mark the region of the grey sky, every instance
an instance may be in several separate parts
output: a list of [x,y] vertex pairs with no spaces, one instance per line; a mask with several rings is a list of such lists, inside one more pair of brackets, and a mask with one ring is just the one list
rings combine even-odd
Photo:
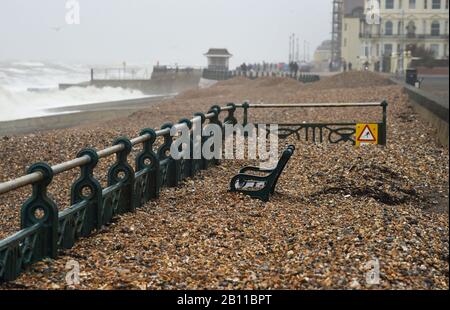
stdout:
[[[226,47],[233,54],[232,65],[236,65],[244,61],[286,61],[288,57],[289,34],[294,32],[299,34],[302,42],[306,40],[310,42],[311,55],[315,48],[324,40],[330,38],[331,22],[331,0],[79,0],[81,8],[81,25],[65,25],[65,0],[2,0],[0,4],[0,60],[44,60],[95,63],[120,63],[125,60],[131,63],[155,63],[159,60],[161,64],[205,65],[204,54],[209,47]],[[60,31],[56,31],[51,27],[64,26]]]

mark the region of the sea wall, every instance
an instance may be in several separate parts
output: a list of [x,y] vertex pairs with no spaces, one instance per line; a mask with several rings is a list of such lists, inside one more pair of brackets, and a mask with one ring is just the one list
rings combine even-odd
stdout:
[[421,118],[430,124],[435,129],[437,142],[443,146],[448,148],[449,144],[449,108],[448,103],[445,102],[440,98],[432,94],[400,81],[393,79],[392,80],[396,83],[404,87],[405,92],[409,95],[410,103],[415,112],[418,113]]
[[100,88],[107,87],[118,87],[138,90],[148,95],[173,94],[192,89],[198,88],[202,72],[199,70],[194,70],[187,72],[172,70],[174,71],[160,72],[153,72],[151,79],[125,79],[121,80],[117,79],[94,79],[87,83],[77,84],[60,84],[59,87],[61,90],[76,86],[80,87],[93,86]]

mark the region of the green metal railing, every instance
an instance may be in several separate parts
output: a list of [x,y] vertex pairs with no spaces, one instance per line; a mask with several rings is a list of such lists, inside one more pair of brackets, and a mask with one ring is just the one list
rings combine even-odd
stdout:
[[[338,122],[334,123],[279,123],[277,133],[280,138],[285,139],[293,134],[298,140],[302,140],[322,143],[325,141],[332,144],[350,142],[356,144],[354,137],[356,132],[356,127],[357,123],[353,122]],[[320,108],[324,109],[335,108],[353,108],[382,107],[381,120],[376,123],[378,126],[378,144],[382,145],[386,145],[387,141],[387,110],[388,104],[386,100],[380,103],[373,102],[365,103],[333,103],[311,104],[252,104],[246,103],[236,106],[243,109],[243,126],[247,125],[250,110],[255,109],[278,109],[282,108],[297,109],[305,109]]]
[[278,77],[289,78],[305,83],[310,83],[320,81],[320,76],[316,74],[305,73],[301,72],[294,73],[281,71],[272,71],[274,72],[266,71],[248,71],[234,70],[230,71],[226,70],[217,70],[203,69],[202,77],[206,79],[217,80],[227,80],[236,77],[246,77],[252,80],[265,77]]
[[[195,176],[198,172],[218,163],[218,160],[196,159],[175,160],[169,155],[173,139],[170,133],[171,128],[186,124],[191,130],[193,121],[200,121],[203,126],[207,122],[223,126],[219,119],[220,112],[229,112],[224,122],[234,124],[238,121],[234,118],[236,107],[233,103],[225,107],[213,106],[206,115],[197,112],[192,120],[182,119],[177,125],[169,124],[163,125],[160,130],[144,129],[139,137],[132,139],[122,137],[115,140],[112,147],[99,151],[92,149],[85,149],[79,152],[76,159],[51,167],[45,163],[36,163],[29,168],[27,175],[5,183],[0,183],[0,195],[29,185],[33,186],[31,197],[21,206],[21,230],[12,236],[0,241],[0,282],[13,280],[28,266],[47,257],[54,258],[58,256],[58,249],[70,249],[80,237],[86,237],[110,222],[116,215],[128,212],[132,212],[152,199],[157,198],[162,187],[177,187],[183,179]],[[46,192],[54,176],[76,168],[80,168],[80,176],[71,187],[71,207],[59,212],[56,204]],[[116,162],[109,168],[106,188],[101,187],[93,172],[99,160],[116,154]],[[144,145],[142,151],[136,156],[134,169],[127,161],[133,147],[140,144]],[[161,136],[163,143],[155,150],[155,140]]]
[[[191,131],[194,122],[200,122],[203,128],[206,122],[221,126],[238,123],[235,113],[238,108],[243,110],[243,125],[248,124],[248,114],[251,109],[286,107],[300,107],[300,105],[251,105],[247,102],[239,106],[231,103],[224,107],[214,106],[205,114],[195,112],[193,120],[183,119],[176,124],[164,124],[160,130],[148,129],[142,130],[139,137],[132,139],[121,137],[114,141],[113,146],[100,151],[88,148],[78,152],[77,158],[51,167],[45,163],[37,163],[28,168],[28,174],[8,182],[0,183],[0,195],[31,185],[33,193],[20,208],[21,224],[20,231],[0,242],[0,282],[15,280],[27,266],[46,258],[56,258],[60,249],[70,249],[80,237],[86,237],[110,222],[116,215],[136,210],[151,200],[158,198],[161,187],[177,187],[183,179],[195,176],[199,172],[220,163],[217,159],[207,160],[203,156],[199,159],[186,159],[176,160],[171,157],[170,150],[174,138],[170,135],[171,128],[186,125]],[[46,192],[55,175],[77,168],[81,169],[79,177],[71,186],[71,206],[59,213],[56,202]],[[116,155],[116,162],[108,169],[107,180],[107,187],[103,188],[94,176],[94,172],[99,160]],[[127,159],[135,145],[143,145],[142,149],[135,159],[134,168],[129,164]],[[385,145],[386,139],[386,103],[370,104],[370,106],[383,106],[382,136]],[[310,124],[308,128],[322,127],[327,128],[328,124]],[[157,138],[163,138],[162,144],[155,151]],[[220,116],[222,112],[228,113],[221,123]],[[202,145],[209,137],[202,137]],[[338,142],[345,142],[349,139],[342,139]],[[305,129],[308,124],[301,124]],[[191,139],[191,146],[195,142]]]
[[277,71],[269,72],[271,71],[247,71],[235,70],[230,72],[230,78],[241,76],[247,77],[251,79],[255,79],[263,77],[277,77],[290,78],[305,83],[310,83],[320,81],[320,76],[316,74],[306,73],[300,71],[295,73],[291,72]]

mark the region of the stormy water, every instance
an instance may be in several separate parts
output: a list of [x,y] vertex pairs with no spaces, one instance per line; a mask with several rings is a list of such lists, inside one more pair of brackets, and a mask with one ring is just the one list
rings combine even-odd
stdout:
[[63,90],[58,90],[58,84],[63,83],[78,83],[88,81],[90,77],[90,67],[85,65],[57,63],[53,62],[21,61],[0,61],[0,122],[49,115],[48,109],[104,102],[139,98],[146,97],[142,92],[134,90],[119,88],[76,87]]

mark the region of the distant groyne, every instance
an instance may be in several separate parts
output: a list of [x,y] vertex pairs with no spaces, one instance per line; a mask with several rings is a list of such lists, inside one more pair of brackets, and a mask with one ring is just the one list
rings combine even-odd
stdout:
[[[135,70],[131,69],[107,69],[98,70],[92,69],[90,81],[76,84],[59,84],[59,89],[64,90],[73,87],[87,87],[92,86],[100,88],[109,87],[117,87],[138,90],[147,95],[166,94],[173,94],[198,87],[202,73],[202,69],[185,68],[187,69],[170,68],[163,66],[154,67],[150,78],[144,78],[134,74]],[[111,72],[120,72],[123,74],[108,76],[108,70]]]

